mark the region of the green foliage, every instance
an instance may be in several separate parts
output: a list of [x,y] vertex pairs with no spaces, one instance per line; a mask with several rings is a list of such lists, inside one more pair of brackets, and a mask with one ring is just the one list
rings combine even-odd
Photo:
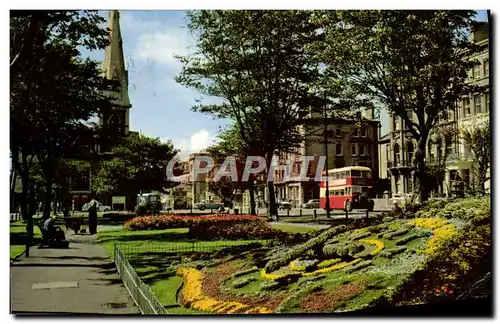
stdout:
[[[467,82],[467,73],[478,62],[469,58],[479,49],[469,41],[467,32],[473,27],[476,11],[432,10],[421,11],[411,10],[348,10],[346,11],[322,11],[316,14],[317,21],[323,25],[326,42],[318,44],[320,59],[327,64],[327,73],[341,76],[350,81],[350,86],[357,90],[358,94],[374,100],[402,119],[405,125],[417,143],[415,159],[418,187],[422,202],[427,199],[427,191],[424,183],[426,148],[428,138],[438,119],[446,114],[447,110],[454,106],[459,99],[477,89]],[[412,117],[409,112],[417,116]]]
[[471,129],[463,129],[461,136],[466,146],[470,148],[474,154],[474,158],[477,165],[477,174],[479,189],[479,193],[485,194],[485,182],[491,178],[488,175],[488,171],[491,165],[492,155],[491,131],[489,122]]
[[390,233],[384,234],[383,237],[384,238],[391,240],[395,237],[404,235],[408,233],[409,231],[409,229],[407,228],[402,228],[400,229],[399,229]]
[[480,224],[489,222],[491,219],[491,196],[486,196],[484,197],[476,197],[460,199],[456,199],[450,202],[444,203],[437,203],[428,205],[427,207],[416,214],[416,217],[427,218],[435,217],[449,219],[458,219],[469,222]]
[[360,262],[345,269],[345,270],[347,273],[351,273],[365,268],[372,265],[372,260],[366,260],[361,262]]
[[326,230],[316,237],[290,250],[278,255],[267,263],[265,267],[266,272],[269,273],[279,269],[282,266],[287,265],[291,261],[303,255],[307,251],[311,249],[316,248],[323,245],[327,240],[334,236],[347,231],[352,228],[345,225],[339,225]]
[[236,278],[244,276],[248,274],[253,273],[259,270],[258,269],[258,268],[254,266],[253,267],[235,272],[232,276],[234,278]]
[[401,253],[407,249],[407,246],[398,246],[398,247],[391,249],[384,249],[384,250],[380,252],[380,256],[388,258],[390,258],[397,254]]
[[245,278],[241,278],[236,280],[232,282],[232,287],[236,289],[241,288],[248,285],[251,282],[256,280],[256,278],[252,277],[249,277]]
[[408,244],[407,243],[420,237],[420,235],[418,234],[410,234],[395,241],[395,244],[399,246],[404,245]]
[[112,149],[113,158],[101,162],[92,183],[93,190],[99,193],[127,192],[130,196],[134,197],[140,190],[153,190],[160,191],[173,185],[166,177],[165,171],[168,163],[177,153],[173,146],[172,142],[161,142],[159,138],[152,138],[135,134],[130,134],[122,143]]
[[360,233],[356,235],[351,236],[349,237],[353,240],[358,240],[364,238],[365,238],[371,235],[371,233],[369,232],[363,232],[365,233]]

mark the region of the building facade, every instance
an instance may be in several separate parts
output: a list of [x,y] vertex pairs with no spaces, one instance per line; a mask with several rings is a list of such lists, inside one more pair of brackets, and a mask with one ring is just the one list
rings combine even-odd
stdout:
[[[480,52],[469,58],[479,63],[469,72],[468,82],[481,87],[482,91],[478,93],[472,93],[459,100],[453,108],[448,111],[446,117],[440,118],[427,144],[426,165],[435,166],[443,165],[445,171],[443,183],[436,186],[435,190],[431,194],[450,196],[465,186],[470,186],[476,183],[474,158],[470,148],[464,142],[461,134],[464,129],[478,127],[482,127],[489,122],[490,101],[489,86],[489,27],[486,22],[477,26],[470,36],[470,40],[480,47]],[[389,141],[385,140],[381,147],[381,156],[385,155],[386,162],[385,166],[389,173],[391,184],[391,192],[393,196],[403,197],[411,195],[414,191],[413,177],[414,169],[414,156],[417,145],[401,117],[393,114],[389,116],[390,131],[388,135]],[[380,176],[385,173],[381,163]],[[409,112],[412,118],[417,118],[413,113]]]
[[[319,199],[319,183],[315,179],[320,156],[328,156],[326,169],[340,168],[348,166],[365,166],[370,168],[374,171],[372,175],[374,183],[378,183],[378,168],[379,160],[378,153],[379,121],[373,119],[373,111],[365,110],[360,120],[342,119],[327,119],[326,121],[318,116],[313,116],[307,123],[305,138],[299,149],[292,153],[282,153],[277,155],[278,164],[274,172],[275,195],[278,200],[291,202],[293,207],[299,207],[310,199]],[[302,169],[302,156],[315,157],[307,167],[307,175],[308,181],[298,181]],[[324,131],[326,131],[329,144],[325,145]],[[371,192],[373,196],[378,194]],[[265,193],[267,198],[267,187]]]

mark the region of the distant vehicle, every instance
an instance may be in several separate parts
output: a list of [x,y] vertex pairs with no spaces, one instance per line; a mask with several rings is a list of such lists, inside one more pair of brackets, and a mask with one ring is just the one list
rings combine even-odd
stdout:
[[209,200],[211,201],[204,201],[197,203],[194,204],[194,209],[204,210],[207,209],[217,209],[221,207],[221,206],[224,207],[224,204],[222,203],[216,202]]
[[310,199],[308,202],[303,204],[302,207],[303,208],[309,209],[310,208],[318,208],[320,207],[320,203],[319,199]]
[[[101,203],[97,202],[97,207],[99,212],[108,212],[112,210],[110,206],[102,205]],[[82,211],[87,212],[89,208],[89,203],[85,203],[82,208]]]
[[292,209],[292,205],[291,202],[285,201],[279,201],[278,204],[278,209],[281,210],[290,210]]
[[150,193],[143,193],[137,195],[137,199],[136,212],[141,215],[154,215],[158,214],[160,210],[164,207],[162,206],[160,198],[161,194],[157,192],[152,192]]
[[[340,209],[350,211],[354,209],[366,209],[373,212],[374,205],[374,201],[368,198],[372,187],[372,177],[370,168],[359,166],[348,167],[332,169],[328,170],[328,185],[329,209]],[[326,210],[326,194],[327,186],[326,177],[324,176],[320,183],[320,207]]]

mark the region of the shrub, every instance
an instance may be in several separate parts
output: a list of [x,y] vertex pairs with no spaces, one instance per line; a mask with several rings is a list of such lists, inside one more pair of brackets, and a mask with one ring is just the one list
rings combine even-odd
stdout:
[[237,280],[236,280],[232,283],[232,287],[236,289],[243,287],[247,285],[251,282],[256,280],[256,279],[252,277],[247,277],[249,278],[241,278]]
[[389,258],[402,252],[406,250],[407,248],[407,246],[401,246],[394,248],[385,250],[380,253],[380,256],[384,257]]
[[253,267],[236,272],[232,275],[234,279],[235,278],[241,277],[254,272],[258,271],[258,268],[255,266],[253,266]]
[[270,273],[278,269],[282,266],[286,265],[293,260],[303,255],[307,251],[323,244],[329,239],[334,236],[352,229],[352,226],[340,225],[328,229],[322,232],[321,234],[314,238],[282,254],[280,254],[275,258],[271,260],[266,264],[265,269],[266,273]]
[[402,228],[398,230],[388,234],[383,235],[383,238],[389,239],[390,240],[394,238],[395,237],[404,235],[408,233],[409,231],[410,230],[406,228]]
[[372,261],[370,260],[366,260],[361,262],[360,262],[345,269],[346,272],[350,273],[355,271],[360,270],[367,267],[372,265]]
[[327,256],[333,256],[341,258],[349,255],[352,256],[360,252],[364,249],[364,246],[360,244],[352,243],[339,243],[335,244],[325,245],[323,248],[323,254]]
[[340,262],[342,260],[338,258],[334,259],[332,259],[326,260],[322,262],[321,262],[317,265],[319,269],[320,268],[325,268],[331,266]]
[[395,241],[395,244],[399,246],[404,245],[411,241],[420,237],[420,235],[416,234],[410,234]]
[[280,289],[281,285],[279,282],[273,281],[264,281],[260,286],[260,290],[265,291],[271,291]]
[[373,234],[379,233],[383,230],[387,229],[388,228],[387,224],[381,224],[379,225],[370,227],[369,229],[370,233],[375,233]]
[[350,238],[353,240],[358,240],[364,238],[365,238],[371,235],[371,233],[370,232],[366,232],[364,233],[360,233],[356,235],[351,236]]

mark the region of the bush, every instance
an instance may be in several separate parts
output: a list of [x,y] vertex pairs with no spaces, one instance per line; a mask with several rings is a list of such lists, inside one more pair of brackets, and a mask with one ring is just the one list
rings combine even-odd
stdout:
[[350,273],[367,267],[372,265],[372,261],[370,260],[366,260],[361,262],[360,262],[345,269],[346,272]]
[[249,215],[209,216],[184,216],[171,215],[167,216],[149,216],[137,217],[127,222],[124,227],[127,230],[152,230],[178,228],[189,228],[189,235],[194,238],[213,239],[258,238],[285,238],[287,234],[269,227],[266,218]]
[[401,228],[391,233],[383,235],[383,239],[384,238],[391,240],[395,237],[404,235],[408,233],[409,231],[409,229],[407,228]]
[[404,245],[405,245],[409,242],[420,237],[420,235],[416,234],[410,234],[410,235],[403,237],[395,241],[395,244],[399,246]]
[[243,278],[236,280],[232,283],[232,287],[236,289],[243,287],[247,285],[251,282],[256,280],[255,278],[251,277],[247,278]]
[[241,277],[254,272],[258,271],[258,268],[255,266],[252,267],[248,269],[243,270],[236,272],[231,276],[234,278],[236,278]]
[[265,271],[268,273],[271,273],[279,268],[288,264],[293,260],[298,258],[309,250],[317,247],[325,243],[329,239],[334,236],[352,229],[352,225],[348,226],[344,225],[340,225],[328,229],[324,231],[316,237],[284,253],[278,255],[273,259],[268,262],[265,267]]
[[380,256],[384,257],[389,258],[402,252],[406,250],[407,248],[407,246],[401,246],[391,249],[387,249],[383,251],[380,252]]
[[386,224],[381,224],[379,225],[370,227],[369,229],[370,233],[377,234],[375,233],[379,233],[383,230],[384,230],[388,228],[388,225]]
[[264,281],[260,286],[260,290],[265,291],[271,291],[280,289],[281,285],[279,282],[273,281]]
[[364,233],[360,233],[356,235],[351,236],[350,238],[353,240],[358,240],[364,238],[365,238],[371,235],[371,233],[370,232],[366,232]]
[[353,256],[358,253],[364,250],[364,246],[362,244],[352,243],[337,243],[339,244],[335,244],[325,245],[323,248],[323,254],[327,256],[333,256],[341,258],[344,257],[349,256]]

